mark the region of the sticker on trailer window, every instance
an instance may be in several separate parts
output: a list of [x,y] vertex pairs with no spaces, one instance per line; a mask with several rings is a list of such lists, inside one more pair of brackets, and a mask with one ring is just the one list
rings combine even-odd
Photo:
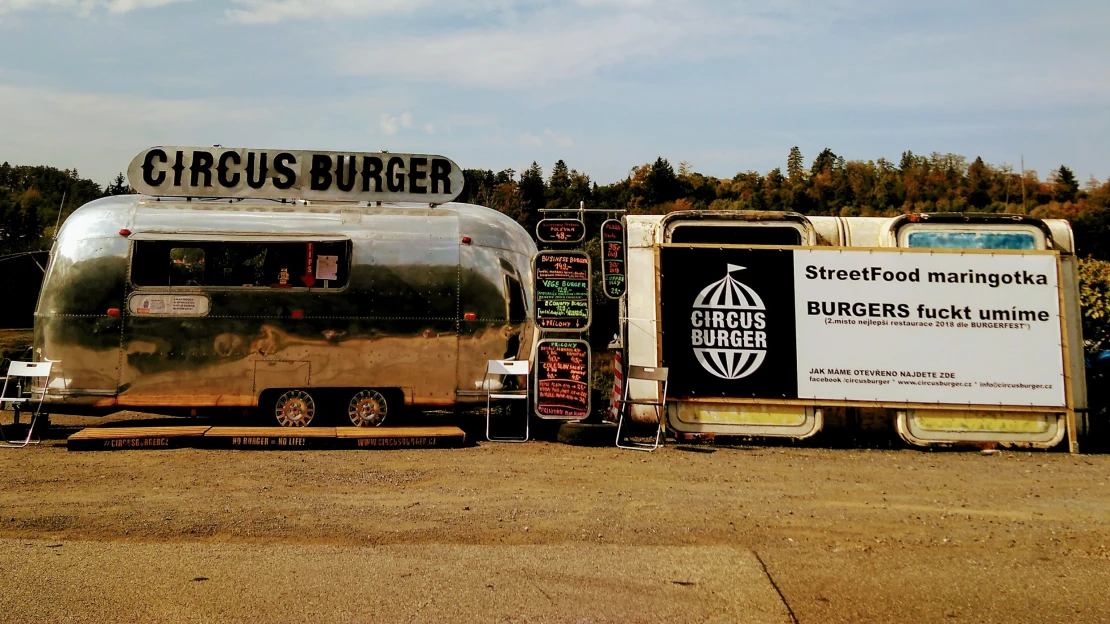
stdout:
[[316,271],[315,278],[323,280],[333,280],[337,279],[338,260],[339,257],[334,255],[322,255],[317,257]]
[[128,307],[131,314],[139,316],[203,316],[209,312],[209,299],[202,295],[137,294],[130,297],[128,301]]

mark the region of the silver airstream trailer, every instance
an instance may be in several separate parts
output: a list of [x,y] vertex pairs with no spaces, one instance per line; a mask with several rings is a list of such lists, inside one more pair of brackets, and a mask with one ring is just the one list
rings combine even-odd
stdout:
[[[136,195],[105,198],[80,207],[63,223],[54,244],[35,316],[35,359],[55,362],[46,398],[48,412],[102,414],[128,409],[173,414],[258,406],[284,426],[309,425],[321,404],[345,414],[355,426],[377,425],[403,405],[446,407],[484,399],[483,382],[487,359],[530,357],[534,336],[529,289],[534,242],[516,222],[489,208],[455,203],[389,203],[395,192],[383,201],[263,200]],[[135,159],[167,168],[160,173],[129,171],[133,186],[149,192],[150,180],[170,181],[174,148],[154,148]],[[284,163],[292,171],[303,161],[305,178],[319,156],[294,152]],[[230,195],[239,191],[214,188],[188,194]],[[454,185],[453,196],[461,190],[461,174],[451,162]],[[183,182],[187,183],[194,152],[185,154]],[[230,161],[217,150],[207,163]],[[297,196],[315,197],[307,182]],[[374,165],[364,160],[351,177]],[[409,173],[420,166],[406,155]],[[245,150],[229,150],[246,162]],[[392,173],[406,180],[402,165]]]

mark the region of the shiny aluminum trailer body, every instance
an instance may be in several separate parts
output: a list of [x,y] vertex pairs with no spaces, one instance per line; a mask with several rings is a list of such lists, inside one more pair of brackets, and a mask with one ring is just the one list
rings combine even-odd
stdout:
[[[57,362],[46,400],[53,413],[109,413],[123,409],[173,413],[210,408],[254,407],[267,391],[292,388],[345,393],[368,387],[395,390],[411,405],[447,407],[484,398],[483,379],[487,359],[530,356],[534,338],[530,287],[534,244],[526,231],[508,217],[487,208],[455,203],[433,206],[326,204],[169,200],[124,195],[91,202],[69,216],[57,236],[35,314],[35,357]],[[199,245],[215,240],[265,244],[327,242],[347,244],[347,284],[335,289],[207,286],[140,286],[133,279],[135,246],[147,240]],[[203,313],[136,314],[136,298],[168,295],[202,302]]]

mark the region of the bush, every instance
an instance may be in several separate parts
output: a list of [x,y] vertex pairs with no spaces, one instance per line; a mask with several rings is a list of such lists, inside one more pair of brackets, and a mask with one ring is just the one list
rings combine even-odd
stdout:
[[1091,356],[1110,348],[1110,262],[1088,258],[1079,261],[1079,294],[1083,318],[1083,332],[1086,355]]

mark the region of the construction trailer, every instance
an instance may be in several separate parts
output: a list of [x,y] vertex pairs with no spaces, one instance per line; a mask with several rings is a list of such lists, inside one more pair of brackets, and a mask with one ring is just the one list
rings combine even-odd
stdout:
[[[1068,435],[1073,451],[1086,428],[1086,393],[1074,239],[1068,222],[1015,215],[927,214],[892,217],[821,217],[779,212],[691,211],[626,217],[628,290],[622,301],[622,328],[629,364],[669,367],[672,375],[666,425],[682,436],[726,435],[807,438],[827,427],[893,427],[910,445],[927,446],[967,443],[1052,448]],[[631,382],[632,398],[655,399],[653,385]],[[637,418],[648,422],[655,415],[634,407]]]

